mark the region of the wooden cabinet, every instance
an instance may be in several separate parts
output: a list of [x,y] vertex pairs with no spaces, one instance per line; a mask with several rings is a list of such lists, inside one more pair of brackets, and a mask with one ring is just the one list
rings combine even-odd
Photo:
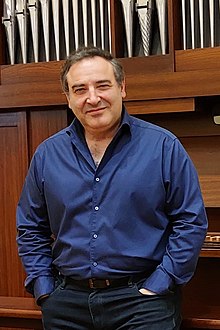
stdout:
[[[167,6],[168,28],[167,33],[167,51],[165,55],[155,54],[148,56],[136,56],[129,58],[125,57],[124,32],[120,0],[111,0],[112,50],[122,63],[126,71],[127,96],[125,103],[127,108],[130,113],[169,129],[178,136],[188,152],[197,168],[209,220],[209,232],[220,232],[220,126],[214,124],[212,110],[220,108],[220,47],[191,49],[183,50],[181,26],[181,0],[167,0]],[[46,62],[10,65],[6,63],[7,57],[5,52],[6,43],[3,25],[0,24],[0,147],[1,154],[0,167],[0,198],[1,202],[0,217],[0,250],[3,256],[0,262],[1,269],[0,286],[0,328],[10,323],[1,323],[1,315],[6,315],[8,311],[1,311],[5,303],[8,310],[13,310],[13,301],[9,303],[3,298],[16,298],[21,297],[30,298],[23,290],[24,273],[17,255],[15,223],[15,209],[31,156],[39,143],[50,135],[64,127],[69,123],[66,100],[60,86],[59,73],[63,60]],[[220,302],[218,298],[220,294],[218,282],[220,266],[220,252],[215,250],[202,250],[198,265],[194,278],[183,290],[183,329],[220,329]],[[12,319],[24,314],[17,312],[18,302],[14,300],[16,312],[9,314]],[[24,301],[24,309],[34,309],[32,300]],[[0,17],[4,5],[0,2]],[[32,317],[40,318],[33,312]]]
[[0,215],[0,249],[1,253],[0,264],[1,273],[0,280],[0,295],[5,296],[17,296],[24,295],[23,281],[24,279],[24,273],[20,266],[20,262],[16,250],[16,235],[15,212],[15,206],[18,201],[20,193],[20,189],[23,184],[27,169],[28,163],[27,142],[26,116],[25,112],[16,112],[12,113],[8,113],[0,114],[0,152],[1,156],[0,163],[0,198],[1,202]]
[[[219,186],[220,165],[219,161],[220,153],[220,145],[219,141],[220,135],[220,126],[214,125],[212,115],[205,106],[205,110],[196,111],[191,113],[155,114],[141,115],[140,117],[159,125],[169,129],[178,136],[194,162],[198,172],[209,222],[209,231],[220,233],[220,193]],[[183,329],[220,329],[220,309],[219,294],[220,294],[218,281],[220,268],[220,250],[208,249],[202,249],[199,260],[196,272],[193,278],[183,289]]]
[[17,253],[16,234],[16,208],[23,184],[28,168],[30,158],[38,144],[50,135],[61,129],[67,125],[67,114],[65,109],[50,110],[40,109],[37,110],[25,109],[17,111],[6,111],[0,112],[0,152],[1,156],[0,161],[0,199],[1,203],[0,212],[0,249],[1,253],[0,264],[0,328],[9,329],[7,326],[15,328],[29,328],[33,326],[36,329],[41,329],[40,312],[35,304],[33,299],[24,291],[24,284],[25,274]]

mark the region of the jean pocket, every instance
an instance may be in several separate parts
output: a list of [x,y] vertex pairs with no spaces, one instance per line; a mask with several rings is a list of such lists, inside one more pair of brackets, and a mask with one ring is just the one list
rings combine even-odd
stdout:
[[156,294],[147,294],[147,293],[145,294],[141,292],[140,293],[140,289],[143,289],[141,288],[145,289],[143,287],[142,285],[143,281],[136,283],[133,284],[133,291],[140,296],[144,297],[153,298],[158,297],[159,295],[155,293]]
[[55,296],[59,294],[61,290],[62,291],[64,289],[64,285],[63,282],[61,283],[57,283],[56,287],[55,287],[54,291],[53,291],[46,297],[41,300],[43,301],[39,303],[39,304],[41,308],[50,300]]

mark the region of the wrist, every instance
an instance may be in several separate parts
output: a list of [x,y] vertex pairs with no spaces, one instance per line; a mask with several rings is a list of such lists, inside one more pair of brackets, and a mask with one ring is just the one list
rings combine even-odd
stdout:
[[43,302],[44,301],[49,297],[49,294],[43,294],[45,295],[41,295],[37,300],[37,304],[40,306]]

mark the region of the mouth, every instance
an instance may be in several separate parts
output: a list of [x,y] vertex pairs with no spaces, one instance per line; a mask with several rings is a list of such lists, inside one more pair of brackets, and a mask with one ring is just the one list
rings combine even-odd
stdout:
[[95,114],[101,112],[105,110],[105,107],[101,107],[97,108],[93,108],[86,111],[87,114]]

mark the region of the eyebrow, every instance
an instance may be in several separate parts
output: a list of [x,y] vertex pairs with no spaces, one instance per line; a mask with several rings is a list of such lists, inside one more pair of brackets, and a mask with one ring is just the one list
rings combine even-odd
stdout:
[[[112,84],[112,82],[110,80],[106,79],[107,80],[99,80],[94,83],[97,84],[104,83],[108,83]],[[72,87],[72,89],[85,86],[86,84],[81,83],[83,84],[76,84],[72,85],[71,89]]]
[[107,80],[100,80],[96,82],[96,84],[103,83],[111,83],[109,84],[113,83],[111,81],[106,79]]

